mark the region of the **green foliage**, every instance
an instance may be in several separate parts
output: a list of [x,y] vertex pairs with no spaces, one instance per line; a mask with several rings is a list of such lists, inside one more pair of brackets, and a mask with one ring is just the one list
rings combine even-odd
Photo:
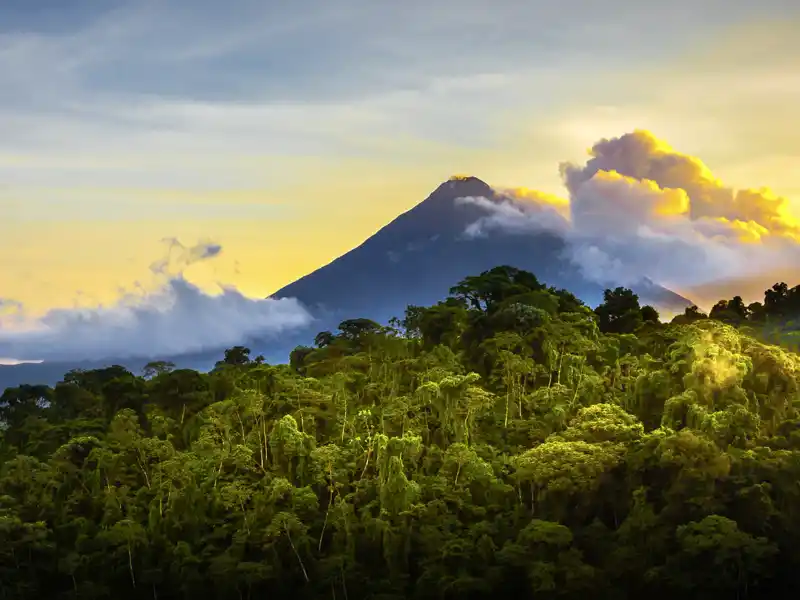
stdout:
[[707,317],[694,306],[666,325],[628,289],[609,290],[594,312],[568,292],[546,287],[531,274],[500,266],[455,285],[449,298],[432,307],[411,307],[388,328],[367,319],[349,319],[292,353],[289,365],[267,365],[243,346],[231,348],[209,374],[154,361],[138,377],[121,367],[68,373],[56,387],[19,386],[0,395],[0,598],[413,598],[417,599],[550,598],[760,598],[797,596],[800,564],[800,357],[790,349],[800,292],[781,283],[766,292],[764,302],[745,306],[740,297],[718,303]]

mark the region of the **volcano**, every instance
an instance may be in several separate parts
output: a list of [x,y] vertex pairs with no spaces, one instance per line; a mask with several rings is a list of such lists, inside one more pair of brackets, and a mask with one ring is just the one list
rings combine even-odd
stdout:
[[[521,234],[493,230],[479,237],[464,235],[467,228],[488,214],[487,209],[475,203],[459,202],[460,198],[483,198],[499,204],[506,198],[477,177],[455,177],[443,183],[423,201],[399,216],[357,247],[333,261],[274,293],[273,298],[295,297],[317,314],[332,318],[366,317],[383,322],[394,316],[402,316],[407,305],[428,305],[443,299],[451,288],[466,276],[475,275],[499,265],[507,265],[531,272],[548,285],[567,289],[592,307],[602,302],[605,287],[586,279],[579,268],[566,255],[567,241],[557,233],[543,228],[540,232]],[[650,304],[665,312],[682,311],[691,301],[643,277],[636,285],[630,286],[639,296],[643,304]]]

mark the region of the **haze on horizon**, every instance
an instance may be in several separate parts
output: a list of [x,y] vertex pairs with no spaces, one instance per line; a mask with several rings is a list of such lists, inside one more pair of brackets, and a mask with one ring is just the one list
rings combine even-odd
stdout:
[[[364,4],[356,1],[283,3],[238,0],[223,6],[210,0],[74,2],[9,0],[0,7],[0,131],[0,321],[7,329],[48,313],[91,324],[102,304],[100,345],[121,319],[140,317],[117,302],[159,293],[178,282],[187,301],[174,311],[202,303],[208,319],[240,310],[245,325],[256,317],[264,330],[275,331],[268,315],[288,315],[258,299],[344,253],[424,197],[451,173],[471,173],[498,187],[524,187],[567,198],[558,165],[565,161],[585,163],[587,149],[601,139],[647,129],[682,153],[700,158],[725,185],[734,189],[769,187],[800,217],[800,118],[800,54],[793,36],[800,24],[800,6],[790,0],[675,2],[656,5],[617,0],[600,4],[586,0],[487,3],[479,0]],[[181,240],[183,251],[215,244],[225,251],[184,262],[167,277],[151,268],[164,254],[164,240]],[[701,302],[718,299],[732,284],[709,272],[709,279],[678,290]],[[748,278],[739,293],[761,296],[764,278]],[[792,269],[766,277],[791,279]],[[301,307],[291,322],[306,322]]]

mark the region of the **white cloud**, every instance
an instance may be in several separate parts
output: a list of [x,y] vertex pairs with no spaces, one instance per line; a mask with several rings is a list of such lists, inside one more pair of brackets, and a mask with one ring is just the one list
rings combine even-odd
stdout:
[[[129,0],[102,12],[70,8],[70,26],[43,31],[34,10],[22,27],[0,30],[0,71],[5,76],[0,94],[0,180],[48,186],[94,185],[186,185],[193,178],[199,187],[229,185],[232,180],[264,181],[281,175],[236,166],[242,157],[288,154],[307,156],[368,155],[382,139],[384,155],[391,156],[384,139],[398,135],[477,146],[491,144],[495,117],[511,109],[545,109],[563,103],[564,94],[578,97],[600,80],[598,68],[604,73],[625,63],[627,69],[690,38],[707,36],[709,27],[720,27],[755,10],[749,5],[711,0],[699,6],[684,0],[662,7],[619,1],[600,5],[589,0],[569,0],[566,4],[505,2],[488,11],[483,0],[404,3],[402,10],[381,2],[369,6],[357,0],[331,3],[313,0],[296,5],[239,0],[228,6],[207,0],[179,0],[167,3]],[[23,176],[14,168],[3,168],[2,155],[30,157],[40,167]],[[74,169],[53,170],[50,164],[82,158],[95,166],[93,173]],[[760,13],[788,8],[783,0],[761,2]],[[137,169],[112,164],[140,164],[145,158],[162,166]],[[629,48],[639,39],[643,49],[632,58]],[[657,18],[658,30],[642,27]]]
[[184,278],[183,271],[197,262],[213,259],[222,251],[221,246],[208,242],[185,248],[178,240],[168,239],[168,256],[150,266],[157,285],[152,288],[129,292],[113,305],[88,308],[56,308],[33,320],[26,315],[24,306],[10,300],[0,302],[0,357],[17,360],[87,360],[109,358],[132,358],[169,356],[224,348],[243,343],[250,339],[266,339],[311,323],[312,317],[296,299],[269,299],[249,298],[231,286],[220,286],[220,294],[207,294]]
[[468,237],[478,237],[486,235],[491,229],[500,229],[513,233],[527,233],[545,230],[566,233],[569,227],[569,222],[557,208],[546,203],[546,197],[527,201],[509,191],[505,193],[503,198],[499,200],[493,200],[483,197],[461,197],[456,199],[456,204],[469,204],[477,206],[487,211],[487,216],[476,221],[468,226],[464,233]]
[[[788,202],[765,189],[736,190],[721,183],[699,159],[678,152],[646,131],[637,131],[615,138],[600,140],[592,148],[586,164],[562,164],[561,170],[570,199],[560,204],[547,195],[529,192],[523,197],[507,193],[505,202],[497,203],[482,199],[462,199],[482,206],[489,214],[467,228],[466,234],[476,234],[494,228],[517,234],[535,233],[543,229],[556,230],[567,238],[569,256],[587,277],[602,284],[631,285],[645,276],[668,287],[684,288],[713,280],[747,276],[800,263],[800,224],[788,214]],[[558,220],[561,206],[568,206],[568,220]]]

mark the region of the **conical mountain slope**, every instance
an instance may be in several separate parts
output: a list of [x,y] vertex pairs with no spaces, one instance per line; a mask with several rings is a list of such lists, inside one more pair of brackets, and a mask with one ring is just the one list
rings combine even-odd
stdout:
[[[499,265],[507,265],[530,271],[547,284],[568,289],[592,306],[602,301],[603,287],[587,280],[576,266],[563,256],[566,242],[554,232],[520,235],[496,232],[483,237],[467,238],[463,233],[468,226],[487,214],[484,209],[474,204],[455,202],[461,197],[482,197],[499,202],[498,196],[489,185],[473,176],[445,181],[424,201],[399,216],[357,247],[328,264],[276,292],[272,297],[294,297],[320,314],[330,313],[347,318],[358,316],[382,320],[401,315],[408,304],[430,304],[442,299],[451,287],[468,275],[474,275]],[[690,301],[643,278],[638,290],[644,302],[651,302],[663,308],[682,310]]]

